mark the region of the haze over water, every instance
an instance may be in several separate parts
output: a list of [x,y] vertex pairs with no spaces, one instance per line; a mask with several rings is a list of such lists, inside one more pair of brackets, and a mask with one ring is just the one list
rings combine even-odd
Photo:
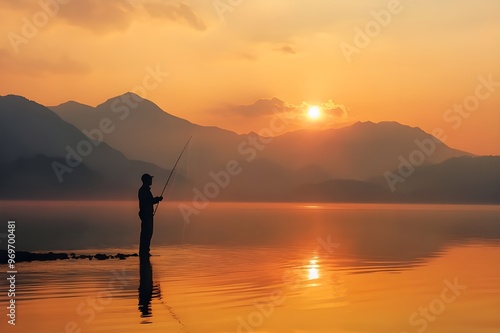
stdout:
[[[19,263],[17,332],[78,332],[208,332],[408,332],[470,333],[495,332],[500,328],[498,316],[500,269],[497,264],[500,253],[500,210],[498,206],[312,204],[213,203],[185,225],[176,203],[161,205],[155,222],[151,266],[135,257],[124,260],[91,261],[83,260]],[[137,252],[139,225],[136,202],[1,202],[3,216],[16,217],[18,250],[93,253]]]

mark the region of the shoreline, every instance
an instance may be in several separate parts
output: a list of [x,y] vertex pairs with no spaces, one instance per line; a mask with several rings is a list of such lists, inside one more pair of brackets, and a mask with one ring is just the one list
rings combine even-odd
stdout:
[[[41,253],[25,251],[16,251],[16,263],[22,262],[41,261],[69,260],[80,260],[84,259],[91,260],[108,260],[112,259],[125,260],[129,257],[138,257],[137,253],[128,254],[118,253],[116,255],[112,255],[100,253],[94,254],[80,254],[60,252],[60,253],[49,252]],[[8,254],[7,250],[0,250],[0,264],[8,264]]]

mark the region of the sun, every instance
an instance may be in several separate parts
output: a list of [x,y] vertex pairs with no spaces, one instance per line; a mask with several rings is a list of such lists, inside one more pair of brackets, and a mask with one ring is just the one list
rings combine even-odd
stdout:
[[312,119],[318,119],[321,115],[321,111],[319,107],[317,106],[311,106],[308,110],[308,117]]

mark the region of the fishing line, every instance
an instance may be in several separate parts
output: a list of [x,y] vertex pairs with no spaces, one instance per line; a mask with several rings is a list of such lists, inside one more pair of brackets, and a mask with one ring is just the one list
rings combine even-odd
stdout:
[[[190,137],[183,148],[173,167],[165,184],[162,191],[160,196],[164,196],[163,195],[168,184],[179,162],[183,154],[190,142],[192,138],[193,137]],[[154,210],[153,215],[153,217],[156,213],[160,204],[160,202],[158,202],[158,203]]]
[[161,304],[167,309],[171,316],[173,318],[179,323],[182,328],[186,333],[190,333],[186,326],[181,320],[179,316],[174,312],[173,308],[166,303],[164,299],[160,282],[157,282],[157,297],[160,301]]
[[160,303],[165,306],[165,307],[173,318],[180,324],[185,332],[189,333],[189,331],[184,323],[182,323],[179,316],[174,312],[172,307],[170,306],[165,302],[164,302],[162,298],[160,298]]

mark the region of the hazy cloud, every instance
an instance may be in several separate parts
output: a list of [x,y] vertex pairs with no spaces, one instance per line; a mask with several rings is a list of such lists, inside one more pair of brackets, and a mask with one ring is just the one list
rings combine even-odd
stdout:
[[152,2],[145,2],[143,5],[145,9],[151,17],[158,18],[164,18],[176,22],[182,22],[187,24],[194,29],[200,31],[205,31],[207,27],[203,20],[197,15],[192,7],[186,4],[182,3],[174,3]]
[[69,23],[78,26],[92,30],[96,32],[106,32],[116,30],[122,31],[127,29],[134,19],[132,12],[133,9],[127,0],[79,0],[77,1],[72,1],[65,5],[61,5],[60,17]]
[[44,13],[51,11],[49,16],[56,20],[61,20],[67,22],[68,24],[78,26],[99,33],[117,30],[126,30],[130,25],[134,19],[133,8],[128,0],[74,0],[64,4],[59,4],[56,0],[57,8],[51,2],[45,1],[17,0],[15,1],[6,0],[0,0],[0,5],[16,10],[21,14],[20,19],[23,17],[30,19],[38,13]]
[[[254,118],[271,116],[278,114],[286,119],[293,120],[302,121],[308,118],[307,113],[309,108],[314,105],[303,101],[300,105],[295,105],[291,103],[287,103],[277,98],[273,98],[269,99],[260,99],[254,103],[249,105],[231,105],[227,106],[217,113],[230,117],[239,116],[247,118]],[[331,99],[320,104],[314,104],[320,108],[323,120],[322,123],[327,124],[340,123],[352,120],[350,116],[349,110],[345,105],[336,103]]]
[[285,103],[285,110],[279,113],[280,116],[299,126],[309,121],[308,111],[312,106],[316,106],[320,108],[321,116],[317,123],[317,127],[329,127],[341,123],[350,122],[353,120],[348,109],[345,105],[336,103],[331,99],[325,102],[317,104],[312,104],[307,102],[303,102],[299,105],[289,104]]
[[[98,33],[104,33],[114,31],[126,31],[134,21],[145,17],[144,16],[156,18],[165,19],[171,22],[182,23],[198,31],[204,31],[208,28],[204,22],[191,6],[183,3],[151,1],[119,0],[74,0],[64,4],[60,4],[55,14],[53,19],[64,21],[71,25],[78,26],[92,31]],[[37,13],[46,11],[42,5],[42,2],[27,0],[19,0],[15,1],[7,0],[0,0],[0,5],[5,6],[20,13],[21,17],[25,17],[30,18]],[[47,6],[52,9],[56,7]]]
[[296,52],[294,48],[289,45],[285,45],[281,47],[274,50],[287,54],[296,54]]
[[254,103],[250,105],[234,105],[226,106],[222,111],[223,115],[230,116],[240,116],[253,118],[254,117],[259,117],[271,115],[277,112],[287,112],[291,110],[286,105],[283,101],[277,98],[270,99],[260,99]]
[[324,114],[337,122],[342,121],[342,122],[348,120],[349,116],[350,116],[349,111],[349,109],[344,105],[335,103],[331,99],[326,102],[320,105],[320,108],[323,110]]

